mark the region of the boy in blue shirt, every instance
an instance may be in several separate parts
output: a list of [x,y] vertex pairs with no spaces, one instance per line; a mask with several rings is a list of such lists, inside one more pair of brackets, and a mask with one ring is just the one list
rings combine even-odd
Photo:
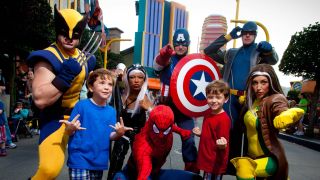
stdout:
[[115,109],[107,104],[108,99],[112,93],[112,90],[115,80],[111,72],[102,68],[94,71],[90,74],[87,80],[88,91],[92,94],[92,97],[87,99],[81,100],[76,104],[71,114],[69,121],[60,120],[61,123],[65,123],[66,125],[65,133],[70,136],[68,144],[68,155],[69,153],[67,164],[69,168],[69,179],[102,179],[103,174],[103,170],[107,170],[108,168],[110,140],[118,140],[128,130],[133,130],[132,128],[128,128],[123,125],[122,119],[116,123],[116,113]]

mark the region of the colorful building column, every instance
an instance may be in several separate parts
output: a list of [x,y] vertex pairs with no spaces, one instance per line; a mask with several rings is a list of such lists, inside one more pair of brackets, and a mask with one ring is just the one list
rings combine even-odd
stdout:
[[134,63],[138,63],[144,66],[148,67],[152,67],[153,60],[158,53],[160,48],[172,41],[172,36],[176,28],[187,28],[188,17],[188,13],[183,5],[173,2],[169,2],[162,0],[139,0],[138,11],[139,18],[138,19],[138,30],[135,34],[134,57]]

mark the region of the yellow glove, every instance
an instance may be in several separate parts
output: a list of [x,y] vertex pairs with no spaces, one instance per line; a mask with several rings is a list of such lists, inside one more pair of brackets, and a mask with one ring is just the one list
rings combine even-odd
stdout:
[[300,120],[301,118],[304,114],[304,110],[303,110],[299,108],[291,108],[287,110],[282,112],[280,115],[276,116],[273,122],[275,128],[280,129],[281,129],[285,128],[294,123]]
[[238,98],[240,104],[243,105],[246,99],[246,96],[244,94],[243,96],[239,96],[239,100]]

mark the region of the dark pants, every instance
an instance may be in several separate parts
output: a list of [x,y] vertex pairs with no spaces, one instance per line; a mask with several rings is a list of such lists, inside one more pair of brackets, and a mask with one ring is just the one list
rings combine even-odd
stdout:
[[123,163],[126,155],[128,151],[130,143],[125,139],[124,138],[120,138],[120,139],[114,142],[114,146],[111,155],[110,162],[110,166],[108,172],[108,179],[111,180],[116,173],[122,170]]
[[[194,135],[193,135],[188,139],[183,141],[182,138],[182,151],[183,161],[186,162],[196,162],[197,158],[197,149],[195,145]],[[177,119],[176,122],[177,126],[183,129],[190,130],[192,130],[194,127],[194,120],[190,118],[186,119]]]

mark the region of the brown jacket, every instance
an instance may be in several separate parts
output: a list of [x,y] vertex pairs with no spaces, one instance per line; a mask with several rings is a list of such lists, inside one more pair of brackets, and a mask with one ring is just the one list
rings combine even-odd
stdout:
[[263,99],[260,104],[260,109],[257,113],[261,124],[261,130],[264,142],[266,146],[270,152],[272,156],[276,157],[278,167],[277,172],[272,176],[267,179],[283,180],[287,180],[288,176],[288,164],[282,144],[279,141],[277,137],[279,130],[274,127],[273,122],[274,118],[282,112],[288,109],[288,103],[286,97],[281,94],[275,94],[270,96]]

